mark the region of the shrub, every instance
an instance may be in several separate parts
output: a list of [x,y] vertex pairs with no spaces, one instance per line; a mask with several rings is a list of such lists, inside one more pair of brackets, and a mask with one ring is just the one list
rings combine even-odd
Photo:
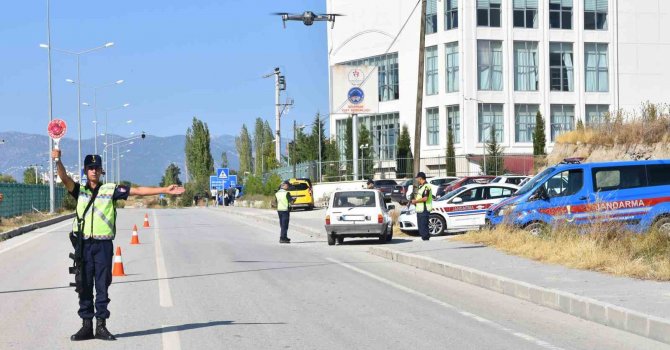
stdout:
[[272,173],[268,178],[265,184],[264,189],[264,194],[270,196],[274,194],[277,190],[281,184],[282,180],[278,174]]

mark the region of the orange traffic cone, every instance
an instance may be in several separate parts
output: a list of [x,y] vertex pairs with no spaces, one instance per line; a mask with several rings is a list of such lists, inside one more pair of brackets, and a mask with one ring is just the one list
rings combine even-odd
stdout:
[[114,263],[113,267],[112,276],[125,276],[121,253],[121,248],[117,246],[116,252],[114,258]]
[[134,225],[132,233],[132,236],[130,244],[133,245],[135,245],[140,244],[137,230],[137,226],[135,225]]
[[148,214],[145,214],[143,227],[147,228],[150,227],[148,219]]

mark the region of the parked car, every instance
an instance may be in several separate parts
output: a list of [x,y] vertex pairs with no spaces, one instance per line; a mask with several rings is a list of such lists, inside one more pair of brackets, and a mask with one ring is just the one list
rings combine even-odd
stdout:
[[391,205],[387,206],[381,192],[375,189],[363,189],[361,190],[338,190],[331,194],[325,218],[325,228],[328,240],[328,245],[334,245],[336,241],[341,245],[345,238],[356,237],[378,237],[381,244],[392,240],[393,233],[392,220],[388,212],[395,207]]
[[520,186],[523,181],[531,178],[529,176],[519,175],[514,175],[510,174],[508,175],[504,175],[498,176],[491,181],[491,183],[507,183],[515,185]]
[[446,176],[442,177],[436,177],[428,178],[427,181],[429,183],[433,190],[433,194],[435,194],[435,192],[438,188],[441,185],[450,183],[455,181],[459,179],[458,177],[452,176]]
[[404,180],[400,185],[395,186],[391,195],[392,200],[401,204],[404,205],[408,203],[407,195],[408,189],[412,186],[414,179]]
[[469,176],[463,177],[453,182],[447,184],[443,184],[438,187],[437,191],[435,191],[435,196],[439,198],[450,192],[456,189],[465,185],[472,184],[485,184],[491,182],[496,176],[482,175],[480,176]]
[[567,160],[563,163],[549,167],[533,178],[512,197],[495,205],[487,211],[486,224],[494,226],[505,221],[527,230],[533,234],[541,234],[559,224],[569,224],[574,225],[592,223],[618,224],[633,231],[642,232],[654,227],[666,234],[670,234],[670,160],[625,161],[589,163],[582,164]]
[[[485,225],[485,217],[487,208],[511,196],[518,190],[518,186],[507,184],[470,184],[458,188],[433,202],[433,207],[429,219],[429,232],[433,236],[449,233],[464,232],[470,230],[476,230]],[[417,225],[416,213],[413,206],[402,211],[398,221],[401,230],[410,232],[418,230]]]
[[383,197],[386,202],[390,202],[391,200],[391,196],[395,187],[398,185],[396,181],[392,180],[373,180],[374,186],[374,188],[379,190],[383,195]]
[[295,198],[295,202],[291,205],[291,209],[299,208],[303,208],[307,210],[312,210],[314,207],[314,203],[313,192],[311,182],[309,179],[298,179],[294,178],[289,180],[289,186],[288,190],[293,198]]

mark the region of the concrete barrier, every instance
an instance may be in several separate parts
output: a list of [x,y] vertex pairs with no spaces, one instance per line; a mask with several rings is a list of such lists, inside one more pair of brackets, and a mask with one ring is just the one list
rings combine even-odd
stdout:
[[583,319],[626,331],[665,343],[670,344],[670,320],[646,314],[593,299],[558,290],[541,287],[524,282],[431,258],[381,247],[370,247],[369,253],[394,261],[487,289],[569,314]]
[[31,231],[58,223],[75,217],[75,212],[70,214],[63,215],[43,221],[29,224],[0,234],[0,241],[3,241],[26,233]]

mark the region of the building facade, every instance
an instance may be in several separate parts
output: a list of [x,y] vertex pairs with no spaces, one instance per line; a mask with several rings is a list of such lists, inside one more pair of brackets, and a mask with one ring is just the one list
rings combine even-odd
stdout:
[[[507,154],[532,154],[532,135],[537,110],[544,116],[548,152],[559,133],[574,129],[578,120],[588,124],[598,123],[619,111],[631,114],[639,110],[642,102],[667,103],[670,98],[670,73],[667,62],[670,57],[670,0],[427,0],[423,112],[421,145],[423,158],[444,156],[447,144],[447,129],[452,127],[457,155],[481,154],[485,143],[492,134],[503,145]],[[414,133],[419,44],[420,1],[390,0],[327,0],[327,12],[344,14],[328,32],[329,65],[375,65],[379,67],[379,114],[359,116],[359,123],[370,131],[374,158],[393,159],[401,127],[406,124],[413,139]],[[331,115],[330,135],[343,144],[347,115]],[[333,100],[331,91],[331,106],[343,103]]]

